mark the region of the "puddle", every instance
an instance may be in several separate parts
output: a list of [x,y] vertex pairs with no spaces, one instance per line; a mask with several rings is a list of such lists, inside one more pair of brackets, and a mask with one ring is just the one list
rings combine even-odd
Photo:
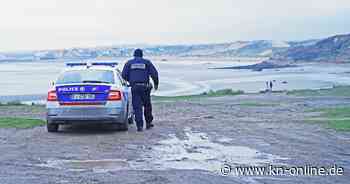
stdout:
[[278,160],[284,160],[285,158],[270,154],[262,153],[257,150],[248,147],[227,145],[227,143],[232,143],[232,139],[223,137],[217,140],[217,142],[213,142],[209,138],[207,134],[199,132],[194,132],[189,128],[185,128],[185,136],[183,140],[174,135],[169,139],[159,142],[159,144],[153,147],[149,153],[146,153],[145,161],[148,164],[142,163],[133,163],[133,167],[140,169],[158,169],[162,170],[173,169],[188,169],[192,170],[194,169],[218,172],[224,163],[230,163],[232,166],[237,165],[261,165],[274,162]]
[[233,141],[233,139],[225,137],[221,137],[223,138],[219,138],[218,140],[215,140],[220,143],[232,143]]
[[257,150],[242,146],[232,146],[232,139],[224,137],[220,138],[214,142],[209,138],[207,134],[199,132],[195,132],[188,128],[184,130],[185,136],[181,139],[175,135],[170,135],[170,138],[159,142],[159,143],[148,150],[139,157],[141,159],[130,161],[119,159],[91,160],[57,160],[49,161],[45,164],[38,165],[41,167],[47,167],[75,171],[82,171],[91,170],[94,172],[103,172],[123,170],[167,170],[171,169],[192,170],[203,170],[217,173],[225,162],[233,166],[238,165],[264,165],[270,163],[275,163],[279,160],[284,160],[285,158],[270,154],[260,152]]
[[129,164],[126,160],[118,159],[105,159],[101,160],[55,160],[49,161],[45,164],[38,165],[41,167],[46,167],[60,169],[72,171],[85,171],[90,170],[97,173],[104,172],[123,170],[130,168]]

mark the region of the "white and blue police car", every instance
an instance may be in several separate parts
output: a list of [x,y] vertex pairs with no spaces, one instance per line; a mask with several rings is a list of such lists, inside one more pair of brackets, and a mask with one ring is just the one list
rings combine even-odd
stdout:
[[67,63],[65,68],[60,74],[56,81],[48,92],[47,99],[47,128],[48,132],[57,132],[61,124],[73,124],[78,123],[83,124],[91,122],[98,123],[108,123],[121,130],[128,130],[128,124],[133,122],[131,103],[131,93],[127,83],[127,82],[122,79],[121,73],[116,67],[118,63],[114,62],[79,62],[75,63]]

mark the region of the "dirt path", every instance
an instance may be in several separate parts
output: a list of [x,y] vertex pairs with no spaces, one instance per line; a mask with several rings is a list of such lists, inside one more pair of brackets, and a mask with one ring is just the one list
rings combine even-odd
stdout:
[[[26,183],[44,184],[49,183],[182,183],[337,183],[347,183],[350,178],[350,133],[340,132],[325,128],[322,124],[308,123],[303,120],[307,117],[311,117],[313,113],[304,113],[308,109],[350,104],[350,99],[344,98],[305,98],[265,94],[210,98],[186,102],[161,102],[154,105],[156,128],[138,134],[133,126],[128,132],[110,132],[107,127],[66,127],[59,133],[53,134],[47,133],[44,127],[24,130],[6,129],[0,129],[0,183],[4,184],[11,183],[15,184]],[[235,176],[231,173],[227,176],[221,176],[220,169],[225,162],[233,167],[241,165],[261,165],[272,164],[290,166],[302,166],[306,165],[323,166],[330,166],[336,164],[344,168],[344,176],[305,176],[301,177],[285,176]],[[27,117],[44,118],[44,112],[42,107],[32,111],[26,107],[14,107],[9,110],[4,109],[0,110],[0,116],[14,115]]]

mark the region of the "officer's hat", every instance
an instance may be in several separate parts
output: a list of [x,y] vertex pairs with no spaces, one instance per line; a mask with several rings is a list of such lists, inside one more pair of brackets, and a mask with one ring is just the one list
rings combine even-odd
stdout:
[[140,49],[136,49],[134,52],[133,56],[136,57],[143,57],[143,51]]

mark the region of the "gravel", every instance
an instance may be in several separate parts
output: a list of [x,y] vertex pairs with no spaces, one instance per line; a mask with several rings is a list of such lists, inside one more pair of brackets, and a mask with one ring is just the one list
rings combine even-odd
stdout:
[[[38,127],[31,129],[0,129],[0,184],[10,184],[33,183],[38,184],[57,183],[82,183],[87,184],[116,183],[226,183],[347,183],[350,178],[350,133],[344,132],[337,132],[328,128],[323,124],[311,123],[303,121],[313,113],[305,113],[309,109],[350,104],[350,99],[344,98],[320,97],[294,97],[281,94],[261,94],[206,98],[193,101],[183,101],[154,103],[155,128],[138,134],[133,125],[128,132],[119,132],[109,131],[110,127],[93,125],[85,126],[68,126],[62,127],[60,133],[47,133],[45,127]],[[221,176],[220,171],[220,165],[214,165],[226,161],[233,166],[244,164],[249,165],[251,160],[260,161],[264,164],[282,164],[288,166],[331,166],[335,164],[345,169],[344,176]],[[19,106],[17,107],[1,107],[0,116],[30,117],[44,119],[45,115],[44,107]],[[240,156],[244,157],[246,153],[237,154],[243,150],[252,151],[254,158],[250,158],[246,161],[238,162]],[[266,104],[266,106],[249,106],[239,105],[244,102],[250,102]],[[209,167],[212,162],[217,171],[205,168],[198,168],[201,164]],[[220,150],[221,154],[206,154],[216,149]],[[176,167],[180,164],[190,166],[185,168]],[[236,148],[237,153],[232,153]]]

